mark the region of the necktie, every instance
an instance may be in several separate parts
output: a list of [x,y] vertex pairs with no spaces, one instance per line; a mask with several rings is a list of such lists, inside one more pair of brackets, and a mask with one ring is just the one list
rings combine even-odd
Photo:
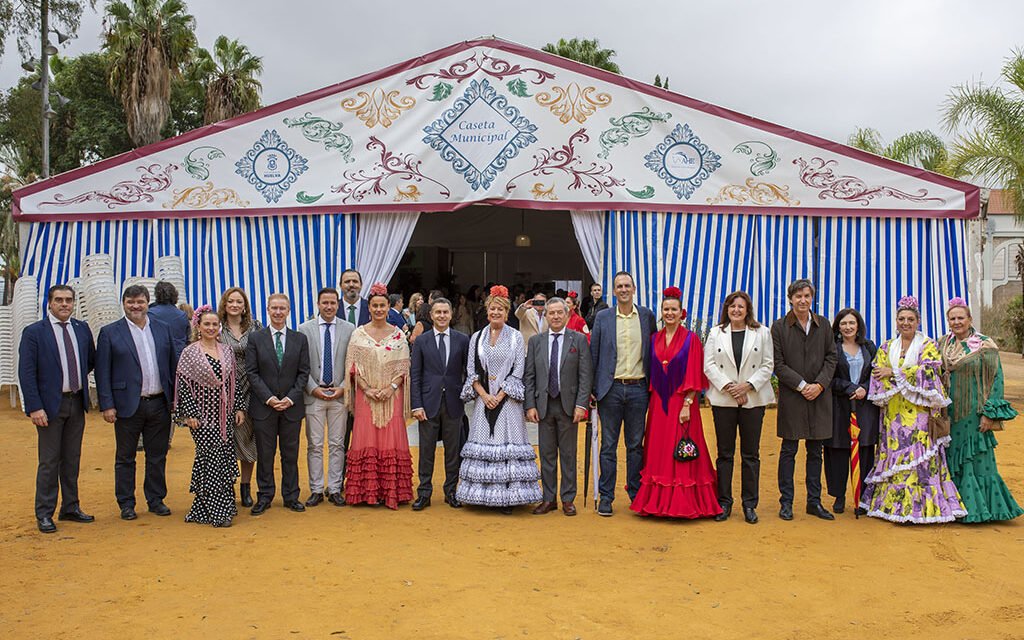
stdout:
[[74,350],[73,342],[69,331],[67,322],[60,322],[63,332],[63,339],[65,350],[65,358],[68,371],[69,388],[71,392],[77,392],[81,389],[79,368],[77,362]]
[[446,334],[440,332],[439,337],[439,342],[438,347],[442,364],[445,368],[447,364],[447,352],[445,340]]
[[558,367],[560,350],[559,349],[559,339],[562,334],[554,333],[550,356],[548,386],[548,392],[551,397],[557,397],[559,394],[559,384]]
[[282,342],[282,332],[278,330],[275,334],[275,348],[277,359],[279,366],[283,363],[284,348]]
[[348,309],[348,322],[354,325],[356,324],[356,309],[355,305],[350,305]]
[[322,369],[322,383],[329,386],[333,383],[333,358],[331,332],[332,323],[325,324],[324,343],[324,357]]

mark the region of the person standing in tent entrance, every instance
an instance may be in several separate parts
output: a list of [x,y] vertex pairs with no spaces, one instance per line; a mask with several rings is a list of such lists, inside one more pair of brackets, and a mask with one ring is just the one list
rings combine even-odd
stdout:
[[[871,376],[871,364],[878,349],[866,336],[866,326],[858,310],[848,308],[842,310],[836,315],[833,325],[838,359],[833,380],[833,428],[831,437],[825,442],[824,463],[828,494],[834,498],[833,509],[835,513],[844,513],[846,504],[847,488],[852,454],[851,417],[855,414],[859,431],[858,438],[859,477],[862,484],[873,466],[880,420],[878,407],[866,399]],[[864,510],[855,504],[855,514],[864,515]],[[857,495],[856,487],[852,487],[852,494]]]
[[607,303],[603,298],[603,289],[601,284],[594,282],[590,288],[590,295],[581,303],[580,314],[584,319],[588,327],[592,327],[594,323],[597,313],[608,307]]
[[342,319],[357,327],[369,322],[370,318],[367,301],[361,298],[362,280],[360,272],[354,269],[345,269],[340,278],[340,286],[343,298],[339,315]]
[[787,521],[793,519],[795,457],[801,440],[805,441],[806,461],[806,513],[827,520],[834,520],[834,515],[821,505],[822,445],[832,432],[832,400],[831,383],[837,360],[836,347],[828,319],[811,312],[815,286],[807,279],[798,279],[789,285],[786,293],[792,308],[784,317],[775,321],[771,328],[774,356],[774,369],[779,381],[778,416],[777,432],[782,441],[778,471],[781,506],[778,517]]
[[578,294],[574,291],[569,291],[565,300],[569,313],[567,324],[569,328],[584,335],[589,345],[591,337],[590,330],[588,325],[579,312],[578,301]]
[[525,346],[532,337],[548,329],[547,322],[545,318],[545,308],[547,297],[543,292],[537,292],[532,298],[524,302],[516,308],[515,315],[519,322],[519,330],[522,334]]
[[918,300],[910,295],[898,300],[896,322],[898,335],[880,346],[875,357],[868,399],[883,409],[877,461],[865,481],[860,506],[867,510],[867,515],[900,523],[924,524],[946,522],[966,516],[967,512],[952,479],[946,458],[946,448],[950,440],[948,424],[941,420],[943,409],[950,404],[941,381],[941,355],[935,342],[919,331],[920,317]]
[[601,437],[598,515],[612,516],[617,470],[617,450],[620,433],[625,432],[627,456],[627,492],[631,502],[640,490],[644,427],[649,400],[650,343],[656,328],[655,316],[651,310],[634,304],[635,282],[628,272],[618,272],[613,279],[616,307],[599,311],[595,318],[590,343],[594,373],[594,394],[598,403]]

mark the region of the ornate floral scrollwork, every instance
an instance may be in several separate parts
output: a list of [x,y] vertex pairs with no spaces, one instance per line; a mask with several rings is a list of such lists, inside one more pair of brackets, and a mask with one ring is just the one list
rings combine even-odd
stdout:
[[482,53],[475,53],[468,58],[455,62],[448,67],[439,71],[419,75],[407,80],[407,85],[413,85],[420,89],[426,89],[429,85],[431,79],[450,80],[460,83],[471,77],[479,71],[496,78],[500,80],[521,75],[528,77],[532,76],[531,82],[538,85],[555,77],[554,74],[541,69],[520,66]]
[[[735,146],[733,150],[735,152],[751,156],[751,161],[750,170],[752,175],[756,177],[765,175],[775,168],[778,162],[779,157],[776,151],[766,143],[758,141],[746,141]],[[764,150],[755,154],[754,149],[755,146],[764,148]]]
[[348,164],[354,161],[351,155],[353,148],[353,142],[351,138],[341,131],[343,123],[330,121],[307,112],[300,118],[283,118],[284,124],[290,128],[300,127],[300,131],[305,138],[312,142],[322,143],[326,150],[337,150]]
[[344,194],[343,203],[353,200],[360,203],[368,194],[385,195],[387,192],[383,185],[389,179],[421,181],[425,180],[438,185],[442,197],[449,198],[451,194],[450,189],[440,182],[421,173],[420,168],[422,162],[412,154],[398,155],[388,150],[383,142],[371,135],[366,147],[369,151],[380,151],[380,161],[373,165],[369,173],[365,170],[343,172],[343,176],[346,181],[332,188],[332,192]]
[[249,201],[242,199],[233,188],[215,188],[212,182],[207,182],[203,185],[189,187],[173,191],[172,199],[164,203],[163,207],[169,209],[191,209],[222,208],[228,206],[243,208],[248,207]]
[[215,147],[209,146],[200,146],[190,151],[186,156],[183,162],[186,172],[198,180],[207,180],[209,177],[209,166],[208,161],[225,157],[223,151]]
[[396,195],[394,199],[395,202],[409,201],[414,202],[418,202],[422,194],[415,184],[408,184],[404,190],[401,186],[396,186]]
[[398,90],[385,91],[378,87],[369,92],[365,91],[358,91],[356,96],[343,99],[340,105],[344,110],[355,114],[369,129],[379,125],[388,128],[403,112],[412,108],[416,103],[415,97],[407,96],[401,96]]
[[609,122],[613,126],[600,134],[599,141],[602,151],[598,153],[598,157],[606,159],[614,146],[628,146],[629,140],[645,136],[651,131],[654,122],[666,122],[671,117],[671,113],[658,113],[645,106],[642,110],[627,114],[618,118],[610,118]]
[[836,160],[825,160],[819,157],[814,157],[808,162],[801,157],[793,160],[793,164],[799,165],[801,182],[809,187],[819,189],[818,198],[823,200],[830,199],[859,203],[867,207],[872,199],[880,197],[892,197],[897,199],[920,203],[927,202],[934,202],[945,205],[945,199],[938,197],[927,197],[928,191],[922,188],[914,195],[889,186],[870,187],[862,179],[852,176],[835,174],[831,168],[837,164]]
[[135,167],[142,175],[135,181],[127,180],[116,183],[109,191],[92,190],[69,198],[59,193],[55,194],[53,200],[40,203],[40,206],[63,206],[94,201],[104,202],[110,210],[117,206],[122,206],[144,202],[154,202],[154,194],[165,190],[171,186],[171,173],[181,167],[172,163],[163,166],[156,164]]
[[301,204],[312,204],[316,202],[322,198],[324,194],[322,193],[314,195],[308,194],[304,191],[299,191],[296,195],[296,201]]
[[643,189],[639,190],[626,189],[627,192],[634,197],[640,199],[650,199],[655,195],[655,191],[654,187],[650,185],[646,185]]
[[550,87],[553,93],[543,92],[536,94],[535,99],[539,105],[549,108],[553,114],[557,116],[562,123],[566,124],[573,120],[581,124],[599,108],[607,107],[612,101],[612,96],[602,92],[596,93],[596,87],[590,86],[583,87],[575,82],[571,82],[565,87],[556,86]]
[[721,188],[716,197],[707,199],[707,204],[719,204],[725,202],[731,202],[743,205],[750,204],[760,206],[799,206],[800,201],[791,197],[787,186],[758,181],[753,178],[747,178],[744,185],[727,185]]
[[576,154],[575,144],[590,141],[584,127],[575,133],[571,135],[566,145],[542,149],[533,156],[535,161],[534,167],[515,176],[506,185],[506,191],[511,192],[516,188],[515,180],[527,174],[537,177],[551,175],[556,171],[564,173],[574,178],[568,189],[587,188],[595,196],[613,196],[612,187],[624,186],[624,181],[609,174],[612,169],[612,164],[592,162],[587,165]]
[[554,201],[559,200],[555,192],[555,185],[553,182],[550,188],[545,188],[544,184],[540,182],[533,184],[531,191],[535,200],[540,200],[544,199]]

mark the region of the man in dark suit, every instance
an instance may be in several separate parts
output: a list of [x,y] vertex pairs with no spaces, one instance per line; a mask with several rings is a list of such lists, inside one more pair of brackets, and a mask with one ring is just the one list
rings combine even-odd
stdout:
[[268,313],[270,326],[251,334],[246,351],[246,369],[250,384],[250,400],[249,413],[253,420],[257,454],[258,499],[251,511],[253,515],[260,515],[269,508],[276,493],[274,466],[277,450],[280,445],[282,471],[281,488],[284,505],[293,511],[302,512],[306,507],[299,501],[298,456],[301,421],[305,414],[304,390],[307,384],[310,370],[308,341],[303,333],[286,328],[285,324],[291,309],[287,295],[275,293],[268,298]]
[[608,307],[607,302],[602,298],[603,288],[601,284],[594,282],[590,288],[590,295],[582,302],[580,312],[588,326],[589,327],[593,326],[594,320],[598,312]]
[[362,281],[360,272],[354,269],[347,269],[341,274],[340,282],[343,298],[338,316],[357,327],[370,322],[368,306],[366,300],[361,297]]
[[574,503],[577,491],[577,473],[576,469],[578,424],[586,418],[592,383],[592,361],[586,336],[567,328],[568,308],[563,298],[554,297],[546,301],[545,320],[548,328],[530,339],[524,372],[524,404],[527,420],[538,423],[538,430],[542,483],[543,502],[532,512],[540,516],[558,508],[555,492],[558,464],[561,468],[560,494],[564,515],[573,517],[577,513]]
[[597,312],[591,332],[591,350],[594,372],[594,394],[597,400],[601,425],[601,441],[598,515],[611,516],[616,484],[617,449],[620,433],[624,431],[627,451],[627,491],[631,500],[639,490],[643,454],[642,447],[646,415],[649,402],[650,340],[656,329],[655,316],[651,310],[634,304],[635,286],[632,276],[626,272],[618,272],[612,280],[617,306]]
[[25,411],[37,428],[38,438],[38,460],[35,501],[37,527],[41,533],[54,533],[57,529],[53,521],[59,487],[62,503],[58,520],[87,523],[94,521],[94,517],[81,512],[78,495],[78,480],[85,421],[84,413],[90,408],[87,378],[94,365],[95,355],[92,334],[87,324],[71,317],[74,307],[75,291],[67,285],[55,285],[48,290],[48,316],[24,329],[19,347],[19,380]]
[[178,293],[173,284],[165,281],[160,281],[154,287],[155,303],[149,307],[148,312],[150,316],[166,324],[170,328],[175,347],[178,357],[189,341],[191,329],[191,319],[187,317],[185,313],[177,307]]
[[455,496],[461,459],[460,446],[464,407],[460,397],[466,374],[469,340],[468,336],[450,328],[453,311],[451,301],[438,296],[429,308],[433,328],[425,332],[414,342],[411,355],[411,371],[410,398],[413,416],[419,423],[419,479],[418,496],[412,508],[418,511],[430,506],[436,445],[439,432],[444,444],[445,470],[444,494],[446,503],[455,509],[462,506]]
[[139,437],[143,436],[145,456],[145,472],[144,491],[149,511],[160,516],[168,516],[172,511],[163,503],[167,493],[165,471],[171,424],[170,411],[174,396],[174,377],[177,365],[177,358],[172,336],[167,325],[148,316],[149,292],[144,286],[134,285],[126,288],[121,296],[126,317],[102,328],[99,333],[96,351],[95,376],[100,408],[106,421],[115,425],[116,450],[115,463],[115,494],[124,520],[134,520],[137,516],[135,510],[136,454]]

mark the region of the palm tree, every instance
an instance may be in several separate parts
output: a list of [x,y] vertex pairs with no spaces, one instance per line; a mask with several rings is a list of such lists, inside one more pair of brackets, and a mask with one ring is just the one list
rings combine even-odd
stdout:
[[262,58],[252,54],[248,48],[237,40],[231,40],[222,35],[216,39],[213,54],[202,48],[198,50],[194,65],[194,72],[205,89],[204,123],[209,124],[249,112],[260,108],[260,94],[262,87],[258,77],[263,71]]
[[195,45],[195,19],[187,12],[184,0],[131,0],[131,6],[120,0],[115,0],[106,7],[104,48],[111,56],[110,88],[122,104],[126,115],[128,135],[137,147],[161,140],[161,132],[170,114],[171,83],[190,59]]
[[982,83],[955,86],[944,104],[945,115],[944,124],[951,133],[960,133],[960,137],[953,143],[948,165],[953,176],[972,176],[987,180],[1008,191],[1018,221],[1024,222],[1024,51],[1015,50],[1005,62],[1000,75],[1010,87],[1006,90],[996,86],[986,86]]
[[557,44],[547,44],[543,47],[543,51],[579,62],[617,74],[621,73],[619,66],[610,59],[616,55],[615,50],[601,49],[597,39],[584,39],[574,38],[570,40],[560,39]]
[[920,167],[930,171],[943,172],[948,153],[944,141],[936,134],[928,130],[915,131],[904,134],[893,140],[889,145],[885,145],[881,134],[876,129],[859,127],[847,140],[848,145],[868,152],[904,163]]

